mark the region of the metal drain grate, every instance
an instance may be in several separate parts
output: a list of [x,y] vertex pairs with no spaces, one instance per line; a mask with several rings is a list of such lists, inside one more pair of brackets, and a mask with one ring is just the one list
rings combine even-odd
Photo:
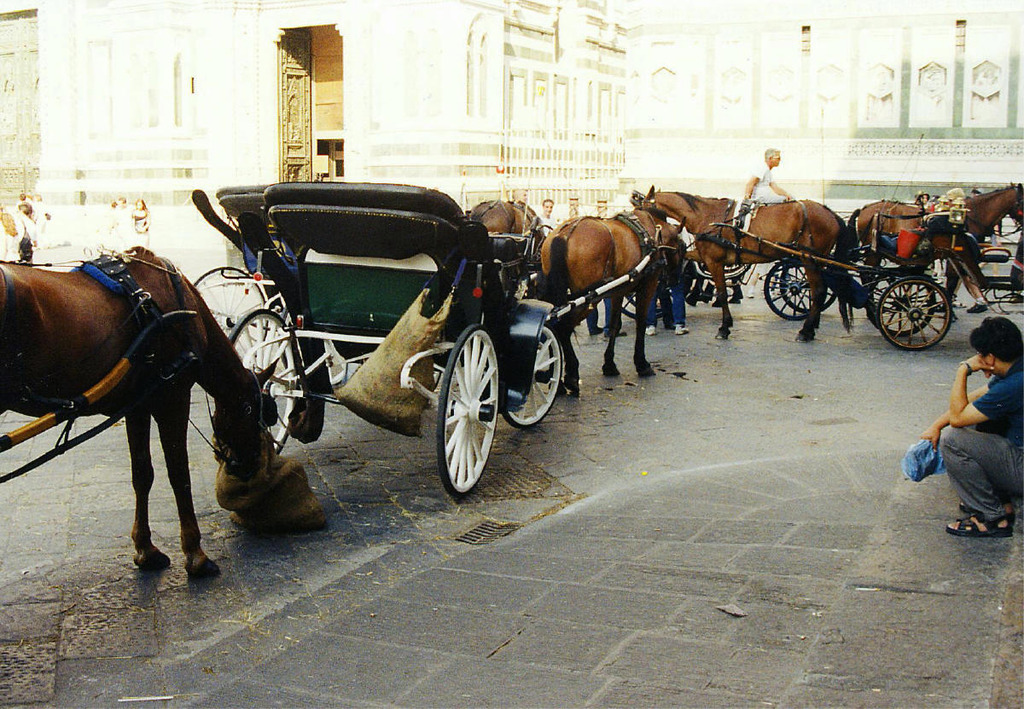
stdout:
[[454,540],[469,544],[485,544],[512,533],[524,525],[520,523],[508,522],[500,522],[488,520],[455,538]]
[[466,498],[465,502],[477,502],[503,500],[512,500],[564,496],[570,494],[567,488],[560,485],[556,479],[548,474],[541,468],[517,458],[510,458],[504,463],[497,461],[495,465],[488,467],[476,488]]

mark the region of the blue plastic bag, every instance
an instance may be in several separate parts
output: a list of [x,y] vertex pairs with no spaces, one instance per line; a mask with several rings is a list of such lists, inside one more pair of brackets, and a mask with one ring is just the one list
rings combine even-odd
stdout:
[[946,473],[945,465],[940,452],[933,448],[931,441],[924,439],[920,439],[909,447],[901,463],[901,469],[907,479],[918,482],[931,475],[940,475]]

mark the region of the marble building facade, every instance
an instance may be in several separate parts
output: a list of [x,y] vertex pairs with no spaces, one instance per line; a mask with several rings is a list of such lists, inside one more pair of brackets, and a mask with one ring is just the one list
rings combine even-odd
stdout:
[[0,190],[3,200],[21,190],[42,192],[51,203],[101,204],[117,193],[144,194],[153,204],[182,205],[192,188],[293,179],[360,180],[419,184],[442,189],[466,204],[527,187],[535,203],[545,196],[594,208],[605,202],[623,204],[631,189],[651,184],[708,195],[735,194],[768,145],[784,150],[780,179],[801,197],[855,202],[956,185],[987,187],[1021,180],[1024,164],[1024,82],[1019,54],[1024,38],[1024,11],[1008,0],[868,0],[858,3],[798,0],[772,6],[741,0],[283,0],[0,0]]
[[894,197],[908,199],[920,188],[933,193],[951,186],[993,187],[1021,180],[1024,167],[1024,96],[1020,52],[1024,31],[1024,13],[1018,3],[922,1],[790,2],[771,5],[743,0],[687,4],[687,13],[674,12],[680,4],[658,0],[629,0],[630,26],[626,164],[623,183],[647,182],[701,194],[735,195],[768,146],[784,151],[780,177],[790,191],[808,198],[855,202]]

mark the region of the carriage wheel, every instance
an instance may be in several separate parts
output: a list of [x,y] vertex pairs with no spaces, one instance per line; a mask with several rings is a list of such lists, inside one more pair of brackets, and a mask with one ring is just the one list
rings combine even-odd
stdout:
[[266,306],[268,296],[263,286],[244,270],[229,266],[224,266],[209,270],[198,277],[194,283],[220,326],[226,332],[230,332],[246,313]]
[[[805,319],[809,313],[811,301],[811,294],[803,264],[793,259],[783,259],[772,266],[765,276],[763,288],[765,299],[769,307],[775,314],[784,319],[794,321]],[[822,308],[824,312],[836,299],[836,294],[829,288]]]
[[503,413],[504,418],[513,426],[519,428],[527,428],[540,422],[547,415],[557,397],[558,385],[562,379],[564,364],[561,348],[552,330],[545,325],[538,340],[537,349],[531,386],[524,404],[518,411],[507,411]]
[[284,321],[278,313],[265,309],[249,312],[232,330],[229,336],[245,367],[255,372],[260,372],[274,366],[274,372],[262,390],[273,398],[277,407],[278,420],[269,430],[279,453],[289,437],[287,422],[298,401],[304,398],[295,351],[290,334],[286,329]]
[[438,393],[437,451],[439,476],[450,494],[458,497],[470,492],[479,480],[489,454],[497,422],[499,378],[497,355],[490,337],[481,326],[475,325],[463,331],[450,353]]
[[918,350],[929,348],[942,340],[948,331],[952,320],[950,302],[945,290],[928,277],[912,276],[897,280],[884,290],[878,302],[876,317],[878,327],[885,339],[895,346],[903,349]]

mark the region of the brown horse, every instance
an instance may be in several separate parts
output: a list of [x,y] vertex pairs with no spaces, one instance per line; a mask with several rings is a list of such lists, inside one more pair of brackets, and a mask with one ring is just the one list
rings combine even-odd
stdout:
[[966,197],[967,216],[965,224],[967,231],[979,239],[991,236],[1005,217],[1010,217],[1020,229],[1024,220],[1024,187],[1020,182],[990,192]]
[[[178,512],[186,572],[194,578],[216,574],[220,570],[201,548],[201,537],[193,506],[186,440],[192,385],[198,382],[216,402],[213,426],[217,442],[215,452],[230,473],[244,480],[257,472],[263,435],[260,384],[242,364],[197,291],[172,265],[139,246],[124,255],[128,271],[138,288],[135,298],[117,293],[82,271],[61,272],[5,263],[0,266],[0,324],[3,360],[0,366],[0,410],[42,417],[77,400],[84,405],[77,415],[101,414],[125,419],[136,503],[132,537],[135,548],[134,564],[145,571],[166,568],[171,560],[152,543],[148,506],[154,471],[149,445],[152,420],[156,421]],[[21,442],[24,427],[3,438],[4,449]],[[134,345],[138,346],[139,360],[134,365],[125,357]],[[153,326],[151,337],[139,337],[148,319]],[[161,320],[161,314],[179,312],[181,318]]]
[[[619,372],[614,362],[615,340],[621,329],[621,309],[624,296],[636,292],[636,313],[646,313],[656,288],[662,259],[672,268],[679,262],[679,230],[668,221],[668,216],[660,209],[648,207],[609,219],[583,217],[563,223],[545,241],[541,251],[541,266],[545,277],[543,298],[557,306],[565,305],[569,300],[633,272],[636,276],[604,294],[610,299],[609,332],[602,371],[605,376],[618,376]],[[571,335],[576,326],[585,318],[589,308],[580,305],[558,320],[554,330],[565,355],[564,389],[571,395],[579,395],[579,361],[572,346]],[[646,377],[656,374],[645,357],[644,327],[637,325],[633,361],[639,376]],[[637,267],[649,252],[652,266],[637,271]]]
[[469,218],[484,224],[489,233],[516,234],[526,234],[533,229],[537,221],[537,215],[533,209],[527,205],[510,201],[494,200],[479,203],[470,210]]
[[[717,294],[715,306],[722,308],[722,322],[717,335],[718,339],[728,339],[733,323],[727,300],[724,268],[726,264],[759,263],[774,261],[793,254],[773,247],[772,243],[779,243],[787,249],[800,251],[812,297],[810,312],[797,337],[797,341],[812,341],[819,323],[821,308],[826,292],[820,265],[813,256],[827,257],[836,250],[836,258],[844,259],[854,244],[854,238],[843,221],[830,209],[816,202],[805,200],[762,206],[754,214],[746,231],[723,224],[732,214],[731,200],[706,198],[679,192],[658,192],[652,187],[642,203],[652,204],[680,222],[681,226],[696,234],[695,250],[714,280]],[[844,324],[848,326],[847,311],[843,308]]]
[[[965,226],[967,231],[979,239],[990,236],[1005,217],[1011,217],[1020,229],[1023,220],[1022,211],[1024,204],[1024,187],[1018,183],[989,192],[967,197],[965,201],[967,212]],[[924,212],[917,205],[885,200],[871,203],[857,210],[851,215],[849,224],[856,229],[860,245],[870,245],[877,233],[896,234],[902,229],[919,229]]]

